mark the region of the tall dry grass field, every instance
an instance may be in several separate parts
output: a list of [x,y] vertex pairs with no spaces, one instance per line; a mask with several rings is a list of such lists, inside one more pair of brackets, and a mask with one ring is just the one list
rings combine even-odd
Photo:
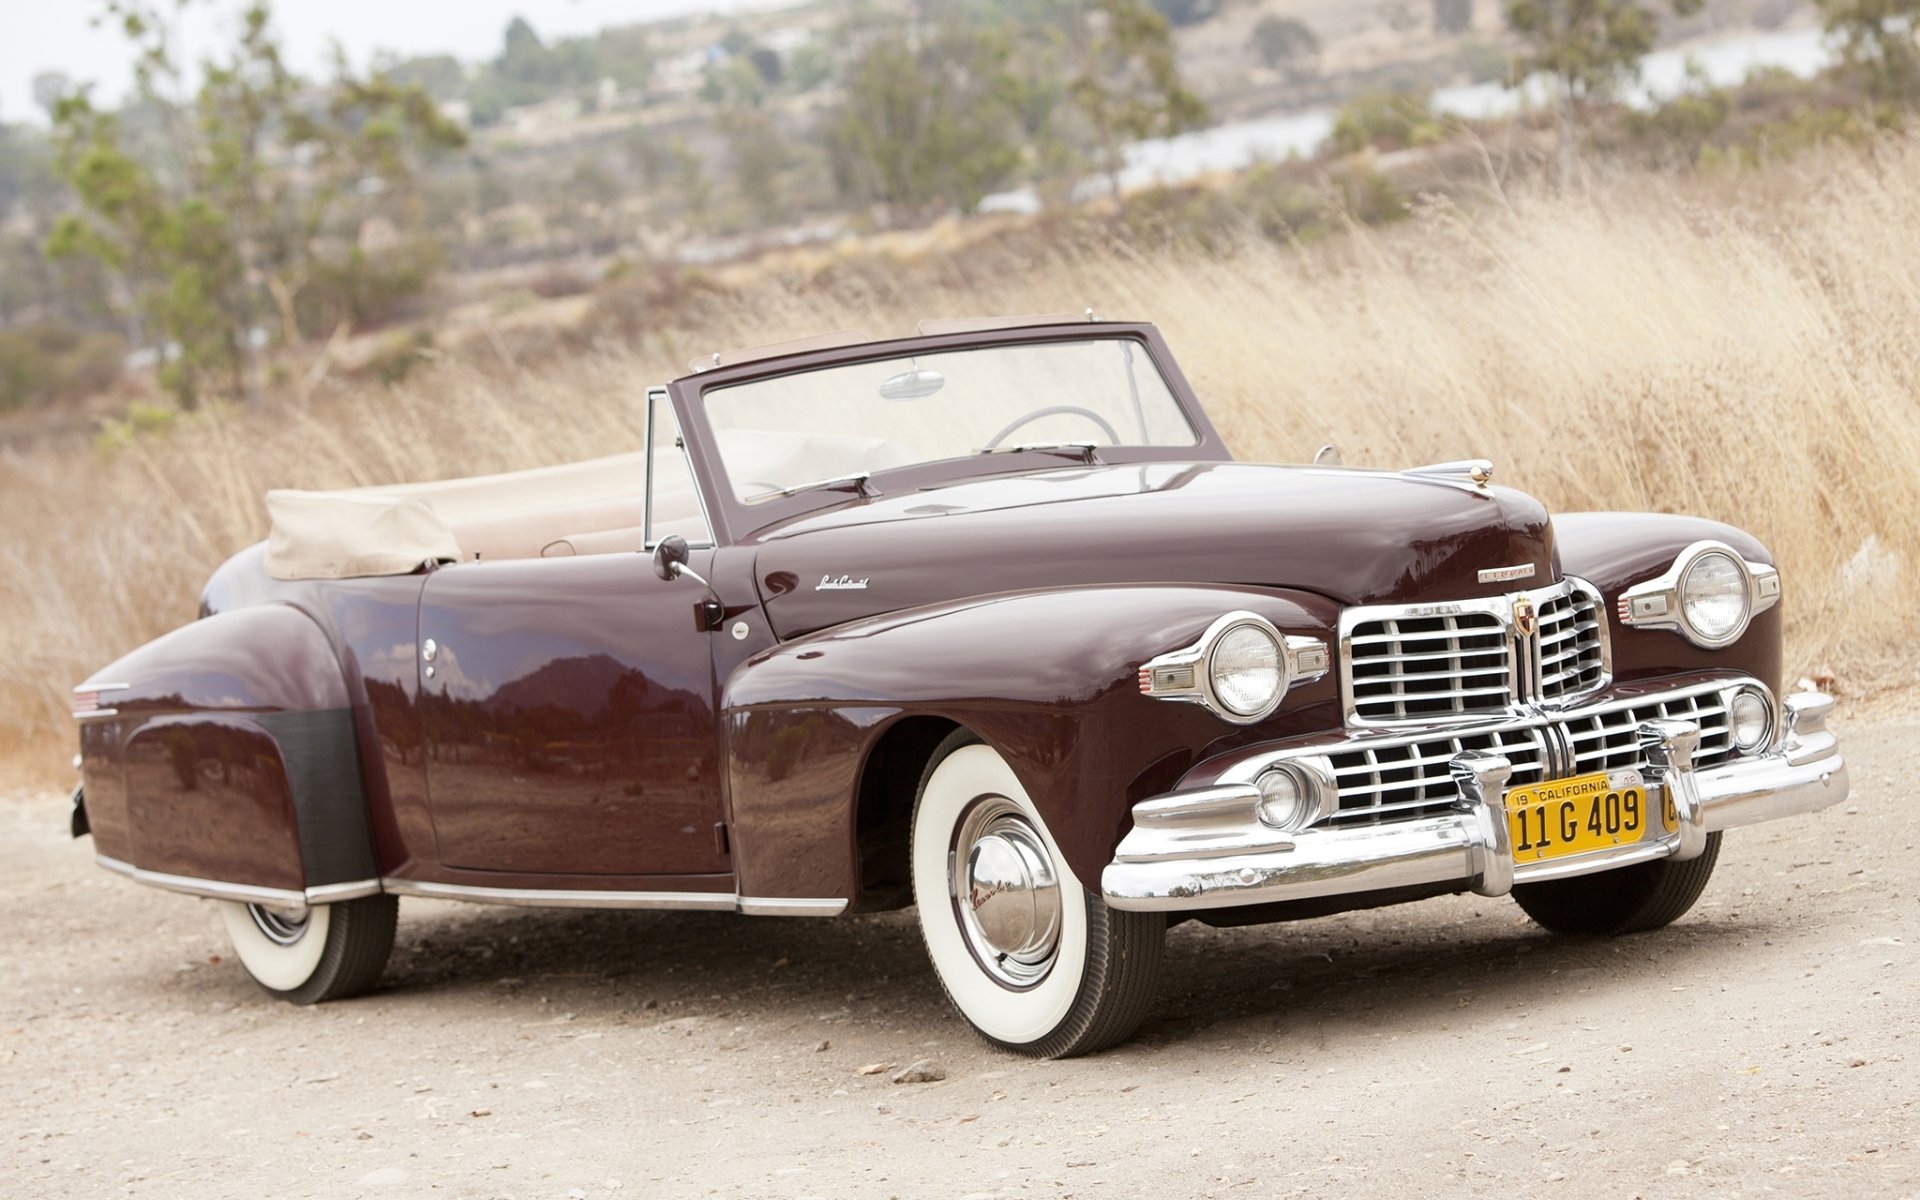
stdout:
[[835,283],[751,287],[725,315],[523,372],[497,360],[441,363],[398,388],[336,389],[303,407],[200,417],[120,451],[41,451],[4,460],[0,507],[0,741],[51,763],[71,744],[65,691],[99,664],[192,616],[201,582],[225,555],[265,534],[261,493],[270,486],[326,487],[480,473],[634,448],[641,392],[699,351],[848,326],[897,335],[918,316],[1075,310],[1158,321],[1239,457],[1297,462],[1332,440],[1352,465],[1395,466],[1477,455],[1496,460],[1500,480],[1534,491],[1557,510],[1613,508],[1694,512],[1748,526],[1771,544],[1785,571],[1790,667],[1830,667],[1853,692],[1916,678],[1909,620],[1920,602],[1920,144],[1888,142],[1864,156],[1833,154],[1719,182],[1635,175],[1604,182],[1585,198],[1493,197],[1470,212],[1438,209],[1385,233],[1361,231],[1301,251],[1254,242],[1237,254],[1070,252],[995,275],[922,264],[894,279],[873,270],[834,273]]

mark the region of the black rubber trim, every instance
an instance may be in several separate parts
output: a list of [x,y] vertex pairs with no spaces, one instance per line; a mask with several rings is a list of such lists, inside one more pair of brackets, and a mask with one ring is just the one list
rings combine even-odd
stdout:
[[351,708],[313,711],[260,714],[253,719],[275,739],[284,760],[294,804],[305,886],[313,887],[378,878]]
[[91,834],[90,825],[85,808],[83,787],[76,787],[72,795],[72,810],[70,816],[70,832],[74,839]]

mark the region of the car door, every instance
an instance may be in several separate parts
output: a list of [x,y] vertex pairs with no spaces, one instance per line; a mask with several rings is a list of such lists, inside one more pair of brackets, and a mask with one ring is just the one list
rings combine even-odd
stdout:
[[[701,590],[657,578],[647,554],[629,552],[461,564],[431,573],[420,605],[421,705],[430,804],[439,861],[448,868],[521,874],[674,875],[727,871],[709,634],[696,629],[694,607]],[[694,551],[694,569],[705,570],[709,551]]]

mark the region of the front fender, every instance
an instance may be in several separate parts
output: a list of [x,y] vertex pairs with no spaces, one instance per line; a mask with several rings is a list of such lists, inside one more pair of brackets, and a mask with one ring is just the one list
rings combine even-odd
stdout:
[[[1150,657],[1190,644],[1221,614],[1242,609],[1263,615],[1284,632],[1332,639],[1338,605],[1308,592],[1219,586],[1125,585],[1003,594],[901,611],[823,631],[770,649],[738,667],[722,688],[723,746],[742,895],[848,898],[858,905],[858,796],[865,766],[888,730],[911,718],[935,718],[968,727],[1003,754],[1040,811],[1078,880],[1092,888],[1128,825],[1132,803],[1166,789],[1200,759],[1236,746],[1339,724],[1333,675],[1295,685],[1275,715],[1254,725],[1232,725],[1197,705],[1151,699],[1138,691],[1138,667]],[[910,793],[888,802],[911,805]]]
[[99,854],[120,866],[189,890],[192,880],[283,892],[368,882],[377,879],[349,696],[335,653],[320,628],[304,613],[285,605],[265,605],[206,617],[139,648],[95,674],[76,691],[98,695],[99,711],[79,716],[87,819]]
[[1736,527],[1696,517],[1650,513],[1566,513],[1552,519],[1562,571],[1590,581],[1602,592],[1609,621],[1615,678],[1623,681],[1695,670],[1727,669],[1745,672],[1762,681],[1779,694],[1782,684],[1782,644],[1783,610],[1795,581],[1784,578],[1782,602],[1756,617],[1738,641],[1722,649],[1699,648],[1676,631],[1633,628],[1620,623],[1614,606],[1621,590],[1664,573],[1683,549],[1703,539],[1723,542],[1751,561],[1773,564],[1772,554],[1756,537]]

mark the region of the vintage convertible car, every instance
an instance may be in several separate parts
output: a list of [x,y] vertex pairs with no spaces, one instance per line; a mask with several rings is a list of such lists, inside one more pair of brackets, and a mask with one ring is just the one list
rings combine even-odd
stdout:
[[1478,460],[1397,471],[1235,463],[1154,327],[1088,317],[923,323],[917,337],[874,341],[853,332],[722,355],[647,396],[642,452],[511,475],[327,493],[270,493],[271,536],[213,574],[196,621],[125,656],[75,689],[83,775],[72,818],[106,867],[148,884],[220,900],[239,960],[265,989],[300,1004],[351,995],[374,984],[391,949],[398,898],[826,917],[915,905],[934,970],[960,1014],[993,1043],[1031,1055],[1070,1056],[1123,1040],[1151,1008],[1167,922],[1267,923],[1467,891],[1512,898],[1549,931],[1607,935],[1661,927],[1688,911],[1709,879],[1724,829],[1834,804],[1849,786],[1822,695],[1781,690],[1781,578],[1760,541],[1730,526],[1677,515],[1549,513]]

